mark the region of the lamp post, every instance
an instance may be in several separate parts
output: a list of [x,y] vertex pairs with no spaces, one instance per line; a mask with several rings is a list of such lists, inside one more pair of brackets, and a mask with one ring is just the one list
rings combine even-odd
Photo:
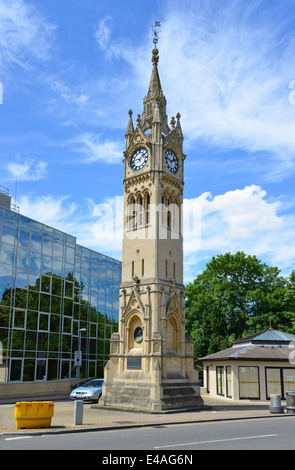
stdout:
[[76,361],[77,361],[76,365],[77,369],[76,368],[77,383],[77,387],[79,387],[79,383],[80,369],[82,361],[81,341],[81,333],[87,331],[86,328],[82,328],[78,330],[78,352]]

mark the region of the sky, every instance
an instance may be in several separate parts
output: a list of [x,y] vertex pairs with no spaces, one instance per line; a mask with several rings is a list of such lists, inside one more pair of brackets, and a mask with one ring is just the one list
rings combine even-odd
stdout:
[[136,116],[143,112],[143,99],[147,92],[151,73],[152,27],[156,21],[161,21],[158,46],[160,59],[158,67],[163,91],[167,101],[168,121],[179,112],[184,136],[185,169],[184,208],[184,282],[189,282],[202,272],[213,256],[227,252],[243,251],[279,268],[285,277],[295,268],[295,31],[295,0],[100,0],[0,0],[0,185],[6,187],[22,214],[75,236],[79,244],[121,260],[122,208],[124,167],[122,163],[129,108]]

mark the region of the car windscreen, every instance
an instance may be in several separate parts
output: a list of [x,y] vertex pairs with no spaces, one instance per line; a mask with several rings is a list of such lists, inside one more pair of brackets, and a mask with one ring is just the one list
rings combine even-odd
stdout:
[[91,381],[86,383],[81,386],[84,387],[98,387],[102,385],[103,383],[103,381],[101,380],[93,380]]

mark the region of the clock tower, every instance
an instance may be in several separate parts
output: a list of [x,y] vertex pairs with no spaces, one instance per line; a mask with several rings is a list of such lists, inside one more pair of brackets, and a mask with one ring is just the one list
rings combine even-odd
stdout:
[[179,113],[168,124],[166,112],[166,100],[162,90],[158,70],[159,52],[156,47],[158,35],[154,30],[154,48],[152,52],[152,71],[148,92],[143,101],[143,114],[137,116],[136,127],[133,122],[133,114],[130,109],[126,135],[126,147],[124,153],[124,222],[122,256],[122,275],[119,297],[119,331],[111,336],[110,359],[105,368],[105,377],[102,396],[98,405],[107,407],[159,413],[167,411],[203,407],[203,401],[200,394],[198,374],[194,367],[194,345],[191,337],[185,333],[185,289],[183,283],[183,257],[182,216],[184,173],[183,137]]

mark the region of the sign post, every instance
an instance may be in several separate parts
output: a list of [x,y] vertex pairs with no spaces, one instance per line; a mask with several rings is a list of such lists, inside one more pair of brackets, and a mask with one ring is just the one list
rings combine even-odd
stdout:
[[78,351],[75,351],[74,362],[76,369],[77,387],[79,387],[80,368],[82,364],[82,359],[81,340],[81,333],[87,331],[86,328],[80,328],[78,332]]
[[79,388],[79,380],[80,372],[80,368],[82,364],[82,352],[80,349],[79,351],[75,351],[74,361],[74,365],[76,368],[77,388],[78,386]]

